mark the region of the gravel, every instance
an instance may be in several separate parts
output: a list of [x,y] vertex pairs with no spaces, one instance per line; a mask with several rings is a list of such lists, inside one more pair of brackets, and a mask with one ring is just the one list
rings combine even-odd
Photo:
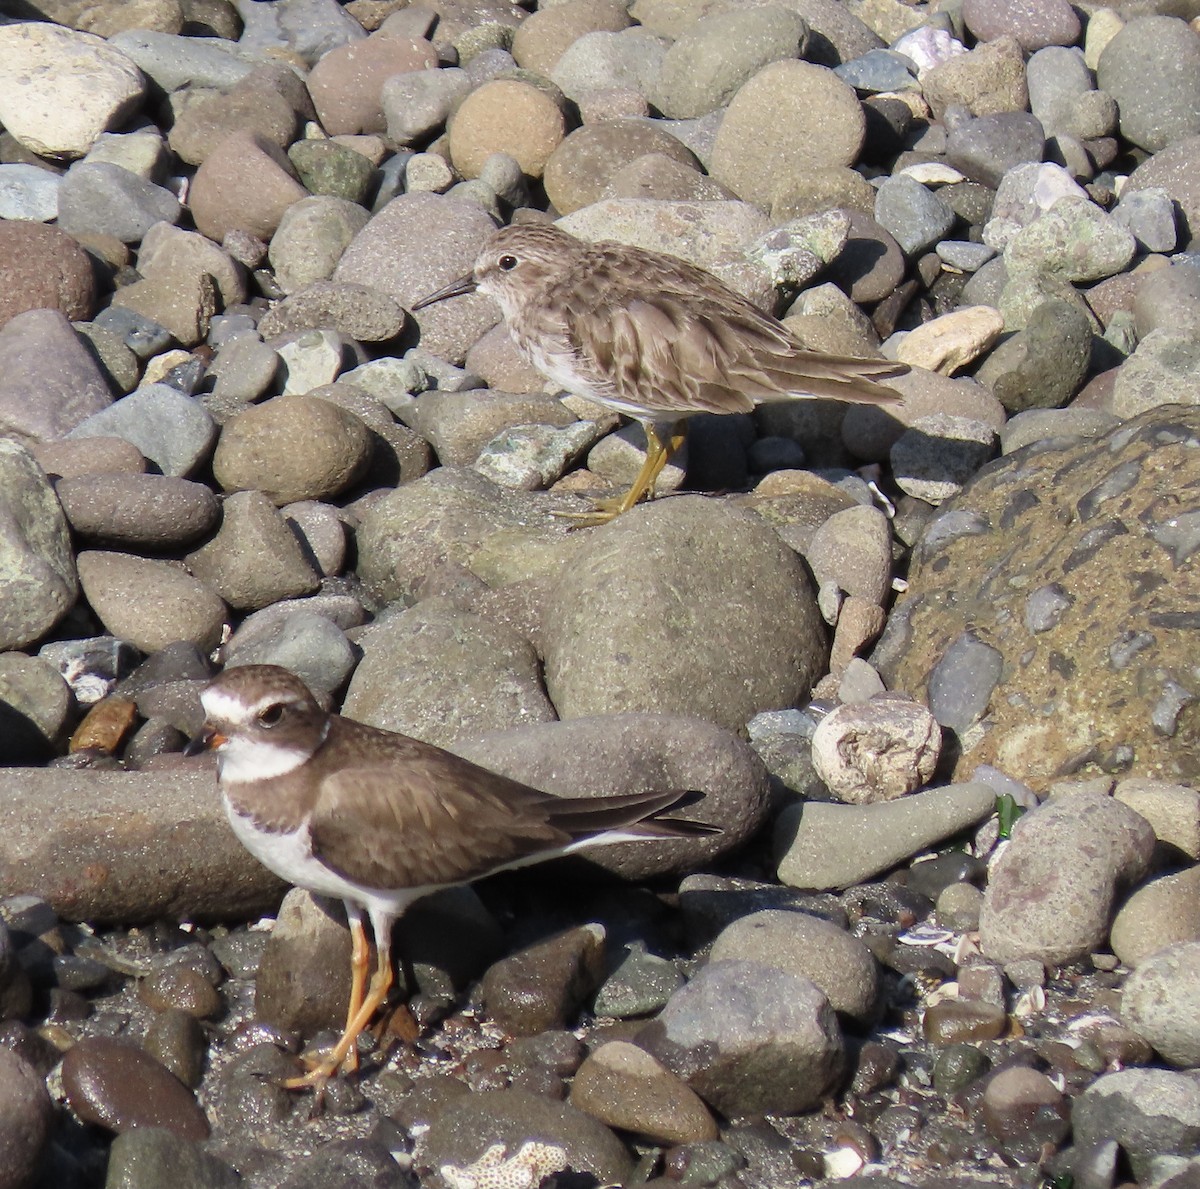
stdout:
[[[1200,1162],[1196,972],[1200,964],[1200,757],[1194,648],[1200,548],[1200,42],[1195,4],[1073,6],[1062,0],[967,0],[959,6],[806,0],[763,6],[612,0],[439,0],[435,13],[397,0],[141,0],[127,5],[49,5],[0,22],[0,1189],[541,1186],[548,1179],[769,1189],[815,1184],[1155,1187],[1195,1179]],[[362,1071],[329,1085],[322,1109],[276,1084],[345,1019],[350,944],[339,907],[286,888],[241,848],[223,818],[210,763],[182,756],[208,676],[236,663],[284,663],[353,717],[414,734],[554,792],[698,789],[724,832],[685,844],[613,847],[595,864],[522,872],[420,901],[397,927],[417,1042],[396,1015],[363,1040]],[[696,417],[653,502],[604,527],[570,531],[562,518],[625,481],[645,454],[641,428],[555,390],[518,357],[490,300],[476,295],[409,313],[411,302],[462,275],[496,223],[562,217],[573,234],[675,253],[714,272],[817,349],[906,361],[895,411],[794,401],[733,418]]]

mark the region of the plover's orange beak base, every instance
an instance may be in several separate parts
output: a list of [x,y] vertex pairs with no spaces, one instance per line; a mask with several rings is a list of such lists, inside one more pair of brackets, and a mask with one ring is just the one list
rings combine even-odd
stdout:
[[221,734],[209,724],[205,724],[199,733],[188,742],[183,751],[184,756],[193,756],[209,750],[215,750],[227,741],[227,736]]
[[451,297],[466,295],[476,291],[477,283],[473,274],[467,274],[414,303],[409,307],[411,311],[416,311]]

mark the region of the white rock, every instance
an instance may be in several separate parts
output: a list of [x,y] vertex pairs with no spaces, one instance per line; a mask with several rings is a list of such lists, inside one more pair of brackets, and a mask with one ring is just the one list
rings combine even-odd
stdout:
[[823,719],[812,736],[812,760],[817,772],[839,800],[851,804],[866,804],[895,799],[920,787],[932,777],[940,752],[942,737],[940,727],[926,706],[897,696],[883,696],[864,702],[839,706]]
[[0,122],[26,148],[44,157],[75,158],[83,156],[102,133],[125,122],[141,102],[146,88],[143,74],[131,60],[100,37],[48,23],[36,22],[0,26]]

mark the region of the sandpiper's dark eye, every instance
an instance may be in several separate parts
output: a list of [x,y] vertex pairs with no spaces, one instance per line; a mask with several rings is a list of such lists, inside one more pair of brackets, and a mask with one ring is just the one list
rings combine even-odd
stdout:
[[510,271],[517,266],[518,260],[516,256],[509,254],[504,254],[498,260],[498,266],[503,271]]
[[266,707],[258,713],[257,720],[261,725],[270,727],[276,725],[282,720],[284,713],[284,706],[281,702]]

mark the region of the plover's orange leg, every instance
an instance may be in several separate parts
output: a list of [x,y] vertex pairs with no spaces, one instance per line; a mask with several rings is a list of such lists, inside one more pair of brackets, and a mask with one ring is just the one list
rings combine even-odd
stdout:
[[355,1014],[347,1020],[346,1028],[337,1043],[316,1066],[304,1074],[282,1080],[279,1084],[288,1089],[316,1088],[319,1093],[325,1082],[335,1075],[356,1045],[357,1039],[386,1000],[393,981],[389,942],[386,936],[376,935],[377,965],[369,986]]

